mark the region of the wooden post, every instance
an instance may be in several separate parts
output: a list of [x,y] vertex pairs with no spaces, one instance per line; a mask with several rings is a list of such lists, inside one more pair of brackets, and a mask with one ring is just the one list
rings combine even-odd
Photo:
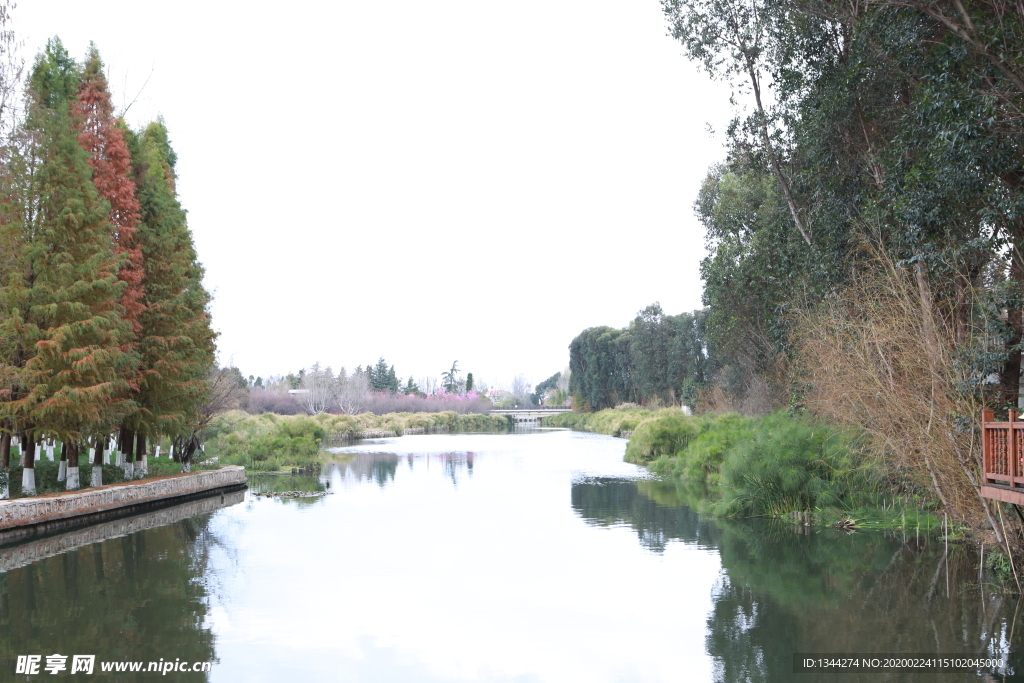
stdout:
[[1012,489],[1015,484],[1016,463],[1018,458],[1017,451],[1017,443],[1014,425],[1017,417],[1017,411],[1012,409],[1008,411],[1008,430],[1009,442],[1007,448],[1008,465],[1006,474],[1010,477],[1009,485]]
[[982,435],[983,457],[983,482],[988,480],[987,474],[992,470],[992,439],[990,430],[988,424],[994,421],[994,411],[990,409],[982,411]]

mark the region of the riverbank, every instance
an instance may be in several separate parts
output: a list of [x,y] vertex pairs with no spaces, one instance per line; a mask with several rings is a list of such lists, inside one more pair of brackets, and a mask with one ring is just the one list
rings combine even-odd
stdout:
[[[58,479],[60,461],[43,458],[34,462],[36,490],[33,496],[66,492],[66,482]],[[147,459],[147,473],[145,479],[174,475],[181,472],[181,464],[168,457],[155,457],[151,455]],[[23,467],[15,461],[11,465],[8,472],[9,482],[9,494],[11,499],[22,498]],[[104,485],[138,481],[143,479],[126,479],[124,470],[119,466],[111,464],[102,464],[102,481]],[[92,479],[94,464],[81,462],[79,468],[79,491],[88,488]],[[220,466],[215,462],[193,462],[190,467],[194,471],[215,469]]]
[[0,501],[0,544],[64,530],[73,526],[89,524],[138,511],[185,500],[219,489],[236,489],[246,486],[245,470],[241,467],[227,466],[219,469],[177,474],[78,490]]
[[355,415],[279,415],[271,413],[252,415],[239,411],[230,411],[217,417],[211,426],[205,449],[207,456],[217,458],[219,462],[244,466],[249,471],[275,471],[285,468],[301,468],[319,461],[322,448],[343,445],[361,438],[385,438],[413,434],[467,432],[500,432],[509,430],[510,422],[506,417],[473,413],[461,414],[450,411],[431,413],[392,413],[381,415],[366,413]]
[[908,480],[898,480],[877,470],[865,455],[855,435],[811,419],[780,412],[762,417],[746,417],[735,414],[689,417],[676,408],[649,410],[632,405],[590,413],[563,414],[543,419],[544,426],[573,428],[616,436],[629,435],[625,459],[679,483],[680,492],[699,512],[719,517],[788,517],[804,524],[848,527],[932,530],[942,525],[937,505],[929,491]]

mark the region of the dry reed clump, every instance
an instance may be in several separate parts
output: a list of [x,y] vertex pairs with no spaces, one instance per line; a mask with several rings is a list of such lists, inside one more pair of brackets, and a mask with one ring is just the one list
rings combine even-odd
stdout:
[[985,378],[968,362],[960,362],[973,349],[982,348],[989,336],[983,325],[961,325],[958,340],[954,306],[944,309],[933,300],[926,273],[919,267],[904,268],[877,254],[868,269],[839,294],[817,305],[805,306],[794,316],[794,340],[801,373],[809,389],[805,404],[814,413],[867,434],[870,453],[896,489],[903,480],[932,490],[949,514],[978,529],[987,521],[1003,542],[1000,528],[1009,521],[998,507],[981,497],[979,487],[982,463],[981,445],[976,424],[982,409],[979,387],[984,387]]
[[772,375],[767,378],[751,370],[741,370],[742,384],[728,392],[724,386],[726,383],[721,376],[724,372],[709,386],[699,393],[696,401],[698,412],[702,413],[719,414],[738,413],[749,416],[763,416],[785,406],[788,398],[785,381],[778,381],[774,375],[785,375],[786,365],[782,359],[776,359]]

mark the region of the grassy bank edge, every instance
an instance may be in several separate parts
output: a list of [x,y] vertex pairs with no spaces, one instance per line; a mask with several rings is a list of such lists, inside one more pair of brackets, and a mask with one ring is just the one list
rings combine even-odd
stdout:
[[365,413],[354,415],[279,415],[272,413],[253,415],[240,411],[231,411],[218,416],[211,427],[205,448],[206,454],[224,464],[241,465],[254,472],[270,472],[306,467],[320,461],[322,448],[326,442],[342,446],[342,441],[370,434],[374,437],[399,436],[408,433],[502,432],[508,430],[510,423],[506,416],[487,415],[476,413],[459,414],[452,411],[429,413],[391,413],[380,415]]
[[[780,412],[761,417],[746,417],[735,414],[687,416],[678,408],[647,409],[633,405],[590,413],[567,413],[543,418],[544,425],[629,437],[625,457],[678,484],[683,502],[705,514],[721,517],[786,517],[797,523],[852,528],[901,529],[931,531],[942,526],[936,502],[929,492],[909,481],[894,482],[875,470],[858,447],[856,436],[809,418]],[[966,529],[951,529],[951,537],[964,537]]]

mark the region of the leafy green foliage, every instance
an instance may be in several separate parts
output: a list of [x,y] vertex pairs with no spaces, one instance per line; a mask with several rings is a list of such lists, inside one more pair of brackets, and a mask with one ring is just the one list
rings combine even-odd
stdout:
[[393,365],[389,366],[386,362],[382,356],[374,366],[367,366],[369,375],[370,387],[372,391],[395,393],[399,390],[399,381],[395,372]]
[[127,379],[138,359],[129,346],[130,327],[118,307],[123,285],[117,278],[119,262],[112,249],[108,202],[97,194],[86,152],[81,148],[70,109],[69,86],[78,74],[59,41],[54,39],[36,62],[30,82],[30,112],[25,125],[31,133],[31,141],[14,162],[30,176],[26,183],[17,183],[7,198],[15,218],[0,228],[14,237],[18,267],[6,272],[0,289],[5,315],[1,322],[0,336],[12,335],[12,357],[2,360],[18,370],[18,382],[1,396],[0,415],[30,434],[80,440],[93,433],[109,429],[130,407],[127,398]]
[[[136,422],[138,428],[151,434],[184,435],[198,420],[198,415],[210,392],[208,378],[214,365],[215,337],[207,308],[210,298],[202,283],[204,271],[198,260],[191,234],[186,224],[186,213],[177,198],[175,164],[177,158],[171,147],[168,131],[161,119],[148,125],[141,134],[127,132],[126,138],[131,155],[141,213],[138,234],[144,258],[145,284],[138,347],[142,355],[142,370],[138,398],[140,409]],[[238,375],[243,387],[247,382]]]
[[626,461],[645,465],[685,489],[685,502],[714,515],[726,517],[773,516],[809,512],[833,522],[850,515],[891,526],[901,520],[906,527],[908,509],[916,516],[909,521],[925,528],[934,525],[934,519],[927,511],[934,503],[929,495],[914,490],[908,481],[898,483],[905,494],[898,499],[890,494],[895,482],[888,480],[866,455],[854,435],[809,418],[778,412],[762,417],[745,417],[734,413],[690,417],[675,409],[648,410],[633,405],[591,413],[567,413],[545,418],[544,425],[576,428],[614,435],[631,432],[625,455]]
[[[704,337],[704,315],[700,312],[675,316],[664,315],[660,305],[655,303],[641,311],[627,329],[617,330],[607,327],[586,329],[570,343],[570,369],[569,390],[576,407],[581,410],[598,410],[611,407],[627,401],[658,405],[677,404],[685,397],[692,399],[696,387],[706,385],[710,368]],[[557,383],[559,373],[545,381]]]

